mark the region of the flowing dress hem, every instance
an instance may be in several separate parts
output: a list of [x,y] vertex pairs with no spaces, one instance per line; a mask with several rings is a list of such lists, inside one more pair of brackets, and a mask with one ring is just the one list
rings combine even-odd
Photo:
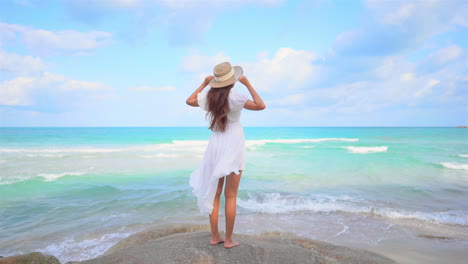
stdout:
[[[197,197],[198,201],[199,208],[201,213],[207,213],[211,214],[213,209],[214,209],[213,204],[209,205],[201,206],[199,205],[204,205],[203,201],[209,200],[209,198],[213,203],[215,199],[211,199],[208,197],[209,193],[204,195],[201,199],[199,192],[199,188],[191,184],[190,184],[192,188],[192,193]],[[212,176],[209,184],[216,185],[217,185],[217,181],[221,178],[229,175],[234,172],[237,175],[239,175],[241,170],[245,170],[245,166],[241,166],[241,168],[239,169],[229,169],[219,173],[216,173],[215,176]],[[194,172],[198,174],[198,171]]]

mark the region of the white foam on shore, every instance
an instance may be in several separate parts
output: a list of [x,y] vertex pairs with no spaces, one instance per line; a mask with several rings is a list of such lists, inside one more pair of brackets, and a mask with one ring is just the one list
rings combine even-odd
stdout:
[[369,205],[362,205],[364,200],[346,196],[328,196],[320,198],[311,199],[295,195],[285,195],[277,193],[268,193],[257,196],[251,196],[246,200],[238,199],[237,204],[242,208],[252,212],[273,214],[306,211],[318,213],[333,213],[337,212],[354,213],[361,213],[375,215],[395,219],[415,219],[427,221],[435,223],[442,223],[468,225],[468,212],[453,210],[441,212],[431,212],[407,211],[402,209],[386,208],[379,208]]
[[36,251],[42,252],[56,256],[61,262],[61,263],[65,263],[69,261],[83,261],[89,259],[95,258],[101,255],[113,246],[122,239],[127,237],[133,234],[134,232],[129,233],[125,232],[119,232],[113,233],[105,234],[99,237],[87,239],[79,240],[74,237],[67,238],[63,241],[55,243],[50,244],[46,247],[35,250]]
[[389,218],[398,219],[416,219],[428,221],[435,223],[446,224],[453,224],[468,225],[468,219],[467,212],[457,210],[453,210],[441,212],[417,212],[419,211],[411,212],[403,210],[397,210],[386,208],[382,209],[374,209],[371,213]]
[[0,148],[0,152],[13,153],[25,152],[28,153],[102,153],[117,152],[124,151],[127,149],[119,148],[63,148],[49,149],[19,148]]
[[12,184],[23,181],[30,179],[30,177],[13,177],[11,178],[5,178],[7,179],[3,178],[1,180],[0,185],[5,185]]
[[388,146],[367,147],[359,147],[347,146],[342,148],[349,150],[350,153],[362,154],[375,153],[387,152],[388,150]]
[[446,168],[462,170],[468,170],[468,164],[464,164],[453,162],[441,162],[440,164]]
[[93,155],[83,155],[79,157],[84,158],[94,158],[98,156]]
[[468,158],[468,154],[460,154],[457,156],[464,158]]
[[7,162],[6,160],[0,160],[0,164],[4,163],[8,163]]
[[28,154],[25,156],[30,157],[39,157],[54,158],[58,158],[66,156],[63,154],[49,154],[43,153],[45,154]]
[[246,142],[247,146],[249,146],[264,145],[268,143],[283,144],[292,144],[309,143],[313,143],[329,141],[337,141],[354,142],[359,141],[359,139],[349,138],[317,138],[315,139],[275,139],[253,140],[247,140]]
[[80,175],[84,175],[86,173],[82,172],[65,172],[63,173],[58,173],[54,174],[50,173],[41,173],[36,176],[39,176],[45,178],[45,181],[53,181],[64,176],[69,175],[76,176]]
[[337,222],[343,226],[343,229],[339,232],[335,234],[334,235],[329,237],[327,240],[331,238],[336,237],[347,232],[349,228],[350,227],[345,224],[341,222]]
[[201,140],[174,140],[173,139],[172,144],[180,146],[206,146],[208,142],[209,141]]
[[354,200],[348,196],[338,197],[331,197],[331,196],[315,200],[308,199],[304,197],[293,195],[283,195],[279,193],[267,193],[259,196],[250,196],[250,198],[246,200],[238,199],[237,205],[252,212],[267,213],[284,213],[300,211],[305,211],[324,212],[326,213],[338,211],[365,212],[367,208],[360,208],[347,206],[343,203],[338,203],[337,200],[347,201]]
[[[86,147],[70,148],[43,148],[45,149],[37,148],[0,148],[0,153],[19,153],[24,154],[29,157],[61,157],[65,156],[64,153],[84,153],[88,154],[103,153],[132,152],[162,152],[166,151],[187,152],[203,152],[206,148],[208,144],[208,140],[174,140],[169,143],[165,143],[146,145],[135,145],[127,147],[119,148]],[[359,139],[349,138],[318,138],[314,139],[276,139],[254,140],[246,140],[246,145],[251,148],[257,146],[259,146],[271,143],[278,144],[289,144],[314,143],[328,141],[337,141],[354,142],[359,141]]]
[[179,155],[173,154],[157,153],[159,154],[151,155],[140,155],[139,157],[147,159],[151,159],[168,158],[177,158],[181,156]]

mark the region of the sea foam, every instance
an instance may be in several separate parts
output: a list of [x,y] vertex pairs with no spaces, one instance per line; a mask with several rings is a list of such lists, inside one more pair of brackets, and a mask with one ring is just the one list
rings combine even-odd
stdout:
[[181,156],[182,155],[173,154],[157,153],[159,154],[151,155],[140,155],[139,157],[147,159],[151,159],[166,158],[177,158]]
[[250,195],[250,198],[246,200],[238,199],[237,204],[242,208],[251,212],[275,214],[305,211],[317,213],[333,213],[338,212],[367,214],[376,215],[394,219],[415,219],[437,223],[442,223],[468,225],[468,217],[467,212],[458,210],[452,210],[440,212],[432,212],[410,211],[400,209],[372,206],[374,205],[362,205],[365,200],[347,196],[330,196],[318,197],[312,199],[296,195],[286,195],[278,193],[268,193],[260,195],[254,196]]
[[351,138],[317,138],[313,139],[272,139],[252,140],[248,140],[246,141],[247,145],[264,145],[268,143],[285,144],[293,144],[308,143],[312,143],[328,141],[337,141],[354,142],[359,141],[359,139]]
[[37,157],[54,158],[60,158],[66,156],[63,154],[50,154],[45,153],[41,154],[28,154],[25,156],[30,157]]
[[388,146],[369,147],[359,147],[347,146],[342,148],[349,150],[350,153],[365,154],[372,153],[387,152],[388,148]]
[[460,154],[457,156],[464,158],[468,158],[468,154]]
[[464,164],[453,162],[441,162],[440,164],[445,167],[448,168],[453,169],[464,170],[468,170],[468,164]]
[[[133,145],[128,147],[112,148],[93,147],[63,148],[0,148],[0,153],[24,153],[28,157],[47,157],[51,158],[56,157],[63,157],[65,153],[83,153],[88,154],[105,153],[128,152],[162,152],[167,151],[190,152],[203,152],[206,148],[208,144],[208,140],[174,140],[169,143],[164,143],[145,145]],[[312,143],[328,141],[335,141],[354,142],[359,141],[359,139],[353,138],[317,138],[315,139],[274,139],[252,140],[246,140],[246,145],[250,148],[263,145],[270,143],[279,144],[289,144]]]
[[369,211],[365,208],[355,207],[341,203],[343,202],[348,202],[354,200],[354,198],[347,196],[340,196],[336,197],[330,196],[319,197],[313,200],[301,196],[293,195],[286,195],[278,193],[266,193],[266,194],[254,196],[250,195],[250,198],[246,200],[238,199],[237,205],[252,212],[269,213],[284,213],[302,211],[324,212],[328,213],[337,211],[358,212],[364,212]]
[[[25,152],[28,153],[71,153],[75,152],[80,153],[102,153],[117,152],[124,151],[127,149],[119,148],[95,148],[89,147],[91,148],[62,148],[46,149],[24,148],[0,148],[0,152],[13,153]],[[35,156],[30,156],[33,157]]]
[[50,173],[41,173],[36,176],[44,177],[45,181],[53,181],[64,176],[69,175],[76,176],[80,175],[84,175],[86,173],[82,172],[66,172],[62,173],[58,173],[54,174]]
[[45,247],[35,250],[36,251],[44,252],[55,256],[63,263],[70,261],[81,261],[94,258],[100,256],[119,241],[133,234],[135,232],[118,232],[116,233],[111,233],[105,234],[99,237],[86,239],[78,239],[74,237],[70,237],[60,242],[52,243]]

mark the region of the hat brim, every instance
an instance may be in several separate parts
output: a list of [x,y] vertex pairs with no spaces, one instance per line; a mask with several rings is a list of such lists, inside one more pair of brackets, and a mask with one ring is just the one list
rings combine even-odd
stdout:
[[217,82],[214,77],[209,83],[209,86],[213,88],[220,88],[233,84],[239,80],[239,79],[243,74],[243,69],[239,66],[234,66],[233,68],[235,73],[234,74],[232,77],[222,82]]

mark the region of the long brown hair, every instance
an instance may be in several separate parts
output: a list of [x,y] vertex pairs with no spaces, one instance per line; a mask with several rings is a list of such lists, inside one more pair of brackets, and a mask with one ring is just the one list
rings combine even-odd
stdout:
[[206,114],[210,121],[210,125],[209,130],[220,132],[224,132],[228,123],[227,116],[229,112],[229,108],[228,97],[232,88],[235,86],[232,84],[227,86],[219,88],[211,88],[207,95],[208,110],[207,114]]

